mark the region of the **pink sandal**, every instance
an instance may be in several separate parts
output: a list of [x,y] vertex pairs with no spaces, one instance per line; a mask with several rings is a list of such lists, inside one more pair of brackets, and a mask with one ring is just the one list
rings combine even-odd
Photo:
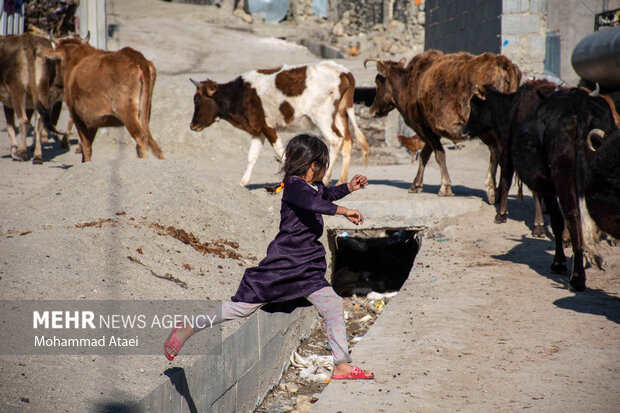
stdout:
[[367,380],[374,379],[374,373],[363,370],[356,366],[353,366],[351,370],[345,375],[332,375],[331,379],[336,380]]
[[169,354],[167,348],[169,348],[175,351],[177,356],[179,352],[185,341],[181,341],[175,334],[175,331],[184,323],[179,322],[172,332],[169,337],[164,344],[164,351],[165,355],[168,360],[173,361],[175,357]]

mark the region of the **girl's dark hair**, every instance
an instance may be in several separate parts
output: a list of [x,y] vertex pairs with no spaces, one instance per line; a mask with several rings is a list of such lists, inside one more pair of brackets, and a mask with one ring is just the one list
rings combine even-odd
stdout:
[[[282,182],[286,182],[289,177],[296,176],[303,176],[311,165],[315,163],[314,171],[316,175],[329,166],[329,152],[327,147],[323,141],[314,135],[306,134],[300,134],[291,139],[287,144],[285,150],[285,161],[279,172],[284,172],[284,176]],[[266,190],[271,193],[275,193],[276,188],[266,187]]]

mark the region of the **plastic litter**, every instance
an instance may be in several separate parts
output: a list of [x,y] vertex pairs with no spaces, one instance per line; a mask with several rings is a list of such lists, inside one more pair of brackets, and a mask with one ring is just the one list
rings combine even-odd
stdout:
[[433,282],[437,280],[436,276],[435,278],[434,276],[431,280],[431,282]]
[[359,337],[355,337],[350,341],[353,343],[357,343],[363,339],[363,336],[357,336]]
[[348,237],[350,236],[348,232],[344,231],[346,232],[342,232],[338,234],[338,237]]
[[380,293],[372,291],[373,292],[368,293],[366,297],[367,299],[371,300],[388,299],[393,297],[397,295],[398,293],[399,292]]
[[360,321],[358,322],[365,323],[371,320],[373,318],[368,314],[358,320]]
[[311,355],[307,357],[303,357],[295,351],[291,354],[290,361],[293,366],[300,369],[300,378],[310,381],[327,382],[331,380],[331,371],[333,368],[333,356],[325,356]]

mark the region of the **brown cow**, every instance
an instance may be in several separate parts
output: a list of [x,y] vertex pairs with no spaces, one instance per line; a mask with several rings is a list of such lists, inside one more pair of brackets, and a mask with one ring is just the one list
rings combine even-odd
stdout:
[[[405,66],[405,58],[398,62],[367,58],[364,63],[376,60],[378,73],[376,77],[376,96],[370,112],[377,116],[384,116],[394,108],[398,110],[407,124],[412,127],[426,144],[421,152],[418,172],[409,190],[411,192],[421,192],[424,170],[432,151],[441,170],[441,185],[438,195],[443,196],[452,195],[451,184],[446,165],[445,154],[440,138],[444,137],[456,142],[465,140],[462,130],[469,116],[469,101],[479,85],[492,85],[498,90],[506,92],[515,92],[519,85],[522,72],[505,56],[487,53],[477,56],[466,53],[445,54],[436,50],[430,50],[416,56]],[[490,163],[485,184],[487,194],[490,204],[495,203],[496,193],[495,177],[501,149],[497,138],[490,134],[480,137],[490,150]]]
[[146,59],[140,52],[128,47],[115,52],[110,52],[97,49],[88,45],[88,34],[85,40],[76,38],[52,39],[57,49],[41,51],[39,55],[51,60],[60,60],[62,69],[64,88],[64,99],[79,135],[82,149],[82,162],[91,161],[93,140],[99,127],[125,126],[136,142],[137,154],[139,158],[147,157],[149,147],[157,158],[164,159],[163,153],[151,134],[149,127],[152,93],[156,77],[156,70],[152,62]]
[[[28,159],[28,151],[26,145],[26,137],[30,119],[36,107],[44,108],[51,116],[47,124],[55,124],[60,113],[62,102],[62,84],[57,63],[47,61],[37,57],[37,53],[43,50],[51,49],[52,45],[48,39],[30,34],[4,36],[0,40],[0,101],[2,101],[9,135],[11,139],[11,155],[14,160],[24,161]],[[42,130],[40,117],[35,128],[35,136],[33,164],[42,164],[41,135],[47,138],[47,131]],[[14,117],[16,113],[22,142],[18,145],[16,138],[16,131]],[[63,138],[63,145],[68,148],[68,140]]]

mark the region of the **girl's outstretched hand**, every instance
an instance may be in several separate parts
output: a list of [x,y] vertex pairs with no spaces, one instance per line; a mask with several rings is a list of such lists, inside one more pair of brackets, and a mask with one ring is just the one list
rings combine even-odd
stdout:
[[348,220],[356,225],[358,225],[363,224],[364,220],[364,219],[361,213],[357,210],[351,209],[347,209],[344,214],[344,215]]
[[368,180],[366,176],[360,175],[358,174],[353,177],[351,181],[347,184],[348,186],[349,191],[352,192],[360,189],[363,188],[368,185]]

